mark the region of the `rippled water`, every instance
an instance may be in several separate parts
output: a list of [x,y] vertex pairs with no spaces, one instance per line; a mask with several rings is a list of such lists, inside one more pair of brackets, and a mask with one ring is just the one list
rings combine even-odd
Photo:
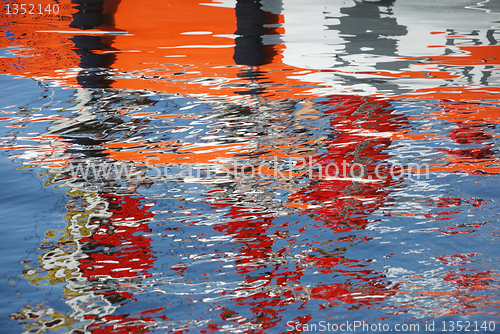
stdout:
[[[43,1],[32,3],[34,14],[21,15],[21,3],[3,0],[0,21],[0,148],[2,245],[1,333],[213,333],[217,332],[252,333],[323,332],[357,321],[380,327],[368,332],[386,332],[379,326],[419,325],[405,331],[417,333],[451,331],[500,332],[499,182],[500,64],[500,4],[496,1],[297,1],[82,1]],[[364,170],[345,174],[341,163]],[[397,171],[421,167],[421,175]],[[338,166],[341,175],[324,174]]]

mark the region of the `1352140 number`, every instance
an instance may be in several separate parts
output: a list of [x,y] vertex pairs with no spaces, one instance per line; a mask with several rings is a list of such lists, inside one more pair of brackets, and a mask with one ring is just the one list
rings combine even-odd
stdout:
[[489,322],[483,321],[482,323],[477,321],[442,321],[442,332],[452,332],[459,331],[457,332],[463,331],[467,332],[469,331],[478,332],[483,331],[488,332],[494,332],[496,328],[495,322],[491,321]]
[[57,15],[60,9],[58,4],[49,4],[45,5],[39,4],[14,3],[13,3],[7,4],[5,6],[7,10],[4,14],[9,15],[50,15],[52,14]]

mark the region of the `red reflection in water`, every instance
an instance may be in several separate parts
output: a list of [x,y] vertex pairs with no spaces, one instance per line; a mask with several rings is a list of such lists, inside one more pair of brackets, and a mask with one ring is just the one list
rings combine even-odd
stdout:
[[[446,208],[457,207],[456,210],[450,210],[426,213],[424,217],[431,219],[436,222],[443,221],[449,221],[455,218],[457,214],[461,214],[464,210],[457,208],[460,206],[472,207],[469,211],[471,212],[476,210],[483,205],[488,204],[488,202],[482,199],[473,198],[469,199],[465,199],[457,197],[443,197],[436,200],[429,200],[429,207],[434,205],[438,208]],[[448,224],[436,230],[442,233],[452,235],[475,233],[482,225],[486,224],[486,222],[464,222],[462,223],[458,223]]]
[[[345,257],[346,247],[327,252],[320,247],[312,247],[311,252],[302,254],[297,261],[291,260],[287,253],[296,242],[296,238],[290,238],[289,223],[276,227],[272,213],[263,209],[251,200],[245,201],[244,196],[238,201],[223,199],[213,207],[228,207],[229,211],[225,216],[228,221],[215,226],[215,230],[232,236],[233,242],[241,245],[236,262],[238,272],[243,276],[250,287],[241,287],[232,292],[244,295],[233,299],[238,306],[246,306],[254,315],[245,321],[255,326],[246,333],[263,333],[268,329],[276,326],[284,318],[280,314],[292,305],[304,310],[312,300],[324,301],[319,308],[344,304],[346,308],[372,307],[398,291],[398,285],[392,285],[384,275],[365,268],[372,260],[352,259]],[[327,153],[317,155],[312,159],[323,168],[332,162],[340,166],[344,160],[349,164],[356,162],[366,165],[367,174],[374,176],[375,163],[385,161],[389,156],[386,151],[391,143],[390,137],[383,132],[395,132],[405,125],[405,121],[393,115],[388,101],[350,96],[333,96],[320,104],[335,131],[334,140],[326,141]],[[364,229],[369,222],[366,217],[389,201],[389,186],[396,183],[390,179],[386,170],[381,169],[378,173],[383,176],[380,182],[356,183],[348,179],[338,179],[332,180],[316,179],[308,186],[292,194],[285,205],[294,208],[301,213],[310,215],[323,224],[314,228],[330,228],[333,237],[338,233]],[[300,282],[311,268],[323,276],[316,280],[327,281],[332,280],[332,275],[342,277],[345,282],[331,284],[323,283],[310,286]],[[235,310],[222,305],[221,319],[236,323],[243,317]],[[338,240],[332,238],[331,242],[361,242],[369,239],[362,237],[340,235]],[[289,244],[278,250],[273,249],[278,239],[286,239]],[[305,316],[294,320],[303,323],[311,320],[312,316]],[[305,246],[311,246],[319,242],[313,241]],[[307,225],[298,231],[304,233]],[[269,232],[277,227],[276,233]],[[269,271],[261,273],[265,267]]]
[[[151,273],[147,271],[152,268],[155,258],[151,249],[151,239],[143,236],[151,231],[148,225],[149,219],[153,218],[154,214],[148,211],[149,207],[144,205],[145,198],[135,195],[99,194],[101,198],[105,199],[109,205],[108,210],[112,215],[108,220],[89,222],[90,229],[95,231],[91,236],[80,239],[87,258],[80,259],[80,268],[83,272],[83,276],[88,278],[90,282],[104,278],[127,279],[138,277],[150,277]],[[98,317],[92,316],[92,324],[87,328],[92,333],[146,333],[156,319],[146,316],[140,318],[117,314],[103,314]],[[102,295],[113,304],[122,302],[126,300],[134,301],[134,295],[131,290],[119,291],[121,288],[119,283],[115,288],[111,284],[109,288],[118,289],[110,292],[103,291],[102,287],[94,287],[95,295]],[[141,312],[144,314],[156,311],[151,310]],[[133,287],[133,285],[123,284],[127,287]]]
[[446,266],[457,266],[454,271],[450,270],[444,273],[443,281],[453,284],[454,289],[447,293],[455,298],[450,306],[445,306],[444,314],[448,315],[463,314],[470,315],[483,313],[484,308],[492,310],[499,309],[498,302],[489,300],[489,296],[483,293],[495,288],[494,283],[497,279],[498,273],[490,270],[483,270],[466,268],[465,265],[473,264],[479,254],[454,254],[447,256],[435,257]]
[[453,158],[451,163],[456,163],[470,161],[479,161],[482,159],[491,159],[495,157],[494,146],[491,141],[491,136],[485,134],[485,131],[489,128],[488,126],[463,123],[455,123],[459,128],[450,130],[450,139],[461,145],[480,145],[480,147],[459,149],[450,149],[440,148],[437,150],[447,153],[448,155],[463,158],[461,159]]
[[97,323],[94,323],[87,328],[92,334],[119,334],[142,333],[146,333],[150,331],[148,328],[155,323],[156,319],[152,317],[144,317],[138,318],[130,317],[119,315],[110,315],[101,317]]
[[[290,196],[289,201],[301,208],[301,212],[313,214],[315,220],[324,222],[325,226],[331,227],[338,232],[344,232],[365,228],[368,223],[365,217],[387,202],[389,193],[388,186],[394,184],[395,180],[390,178],[387,168],[383,167],[376,170],[378,164],[385,162],[389,158],[388,149],[391,144],[391,139],[389,134],[400,130],[407,122],[392,114],[392,110],[388,101],[365,97],[349,96],[334,96],[319,104],[326,109],[325,114],[329,119],[336,138],[327,142],[327,153],[312,158],[323,171],[327,171],[329,163],[338,168],[338,179],[332,180],[319,179],[307,187]],[[354,183],[348,178],[359,174],[358,169],[350,169],[355,163],[363,166],[365,174],[360,176],[368,182]]]
[[104,252],[100,251],[87,253],[89,257],[80,260],[84,276],[93,279],[100,276],[116,278],[125,277],[150,276],[147,270],[152,268],[154,260],[150,246],[151,239],[142,235],[150,232],[146,219],[153,218],[153,214],[147,211],[147,207],[140,206],[144,199],[129,195],[99,194],[108,200],[110,211],[113,215],[106,224],[98,221],[90,223],[90,226],[96,225],[97,229],[94,234],[81,240],[86,250],[90,250],[107,247],[111,250]]

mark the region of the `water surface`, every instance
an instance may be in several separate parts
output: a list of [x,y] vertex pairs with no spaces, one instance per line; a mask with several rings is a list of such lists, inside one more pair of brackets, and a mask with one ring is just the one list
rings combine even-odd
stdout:
[[[14,14],[16,2],[4,1],[0,21],[0,115],[2,255],[1,333],[210,333],[221,332],[248,333],[332,332],[331,327],[358,321],[418,333],[442,331],[460,332],[458,320],[481,332],[499,332],[499,150],[500,91],[499,6],[495,1],[298,1],[94,1],[44,1],[36,3],[34,14]],[[343,163],[363,169],[361,174],[324,175]],[[393,172],[420,165],[421,175]]]

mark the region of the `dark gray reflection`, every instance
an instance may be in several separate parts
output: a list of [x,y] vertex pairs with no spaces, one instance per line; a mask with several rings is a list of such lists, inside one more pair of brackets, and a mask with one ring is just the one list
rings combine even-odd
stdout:
[[[398,50],[398,41],[401,36],[407,35],[408,31],[406,26],[399,24],[393,14],[392,7],[396,0],[382,0],[375,2],[370,2],[356,1],[354,7],[344,7],[340,9],[340,13],[345,15],[335,18],[341,23],[333,25],[326,25],[327,29],[339,31],[339,36],[345,40],[345,50],[339,58],[340,61],[344,61],[344,66],[350,65],[348,60],[343,60],[342,55],[352,56],[358,54],[372,54],[376,56],[380,56],[394,58],[400,56]],[[360,79],[352,76],[345,76],[344,81],[346,86],[367,83],[381,91],[391,91],[398,94],[402,93],[407,90],[400,87],[393,79],[381,78]],[[404,60],[392,61],[383,60],[378,62],[373,66],[379,70],[399,71],[407,68],[412,62]],[[329,20],[328,13],[325,17]]]
[[104,68],[109,68],[117,58],[114,54],[99,54],[94,51],[101,50],[109,50],[114,38],[115,37],[109,37],[78,35],[70,39],[75,45],[74,51],[80,58],[80,67],[84,69],[77,75],[77,81],[80,86],[84,88],[105,88],[110,87],[112,80],[108,79],[109,74],[102,70]]
[[[237,29],[235,34],[239,36],[235,39],[235,45],[233,59],[236,64],[241,65],[246,65],[252,67],[271,63],[274,57],[277,53],[269,42],[263,39],[267,29],[278,24],[279,18],[279,14],[282,9],[281,1],[273,1],[271,6],[267,0],[263,3],[259,0],[252,1],[250,0],[238,0],[235,9]],[[272,31],[270,36],[276,36]]]
[[237,30],[235,34],[240,36],[235,39],[235,46],[233,58],[236,64],[240,65],[257,66],[262,65],[266,56],[263,50],[262,37],[265,32],[264,26],[267,17],[265,12],[261,8],[262,6],[260,1],[244,0],[238,0],[235,9],[237,24]]
[[238,0],[235,9],[237,28],[235,34],[239,36],[235,39],[235,43],[233,59],[236,65],[245,65],[251,67],[238,73],[238,77],[248,81],[253,85],[249,89],[242,91],[240,90],[233,93],[243,95],[255,95],[262,94],[265,88],[257,84],[258,81],[264,79],[263,73],[258,70],[258,66],[271,63],[274,57],[277,53],[271,44],[265,43],[263,38],[266,33],[266,28],[277,24],[279,15],[274,12],[277,10],[282,10],[281,1],[275,1],[272,7],[268,2],[264,3],[266,11],[263,10],[263,5],[260,0]]
[[[356,2],[354,7],[341,8],[340,12],[346,15],[338,18],[340,22],[338,25],[327,25],[328,29],[337,30],[340,32],[340,36],[346,41],[345,46],[345,53],[349,55],[365,53],[388,56],[397,56],[397,39],[393,37],[405,36],[408,32],[405,26],[398,24],[396,18],[392,16],[392,11],[391,7],[395,1],[393,0],[384,0],[377,2]],[[377,67],[388,69],[400,69],[399,65],[392,63],[387,64],[378,64]]]
[[[97,36],[77,35],[71,39],[75,46],[74,52],[81,58],[80,67],[84,69],[78,74],[77,81],[82,88],[103,88],[110,87],[112,80],[108,79],[109,74],[104,70],[111,66],[116,59],[115,54],[108,54],[96,53],[97,50],[113,50],[111,46],[114,40],[113,36]],[[115,29],[114,16],[121,0],[113,0],[109,1],[99,0],[71,0],[78,11],[72,15],[73,17],[70,27],[84,30],[91,29],[100,28],[104,30]]]

